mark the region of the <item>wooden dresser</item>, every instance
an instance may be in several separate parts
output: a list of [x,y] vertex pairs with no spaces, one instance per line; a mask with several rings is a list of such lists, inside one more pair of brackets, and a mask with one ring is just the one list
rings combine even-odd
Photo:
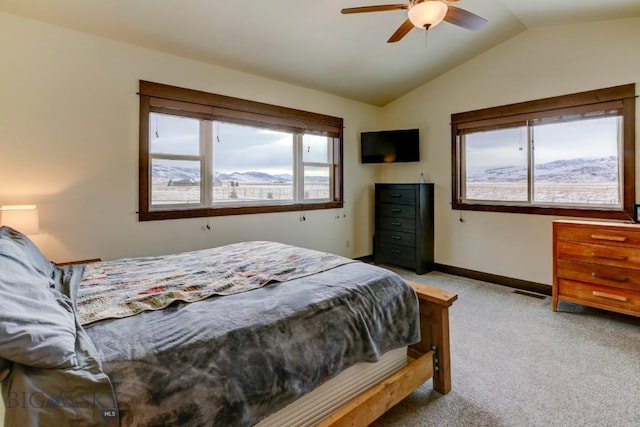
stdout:
[[556,312],[559,301],[565,301],[631,315],[640,316],[640,226],[634,224],[587,221],[563,221],[553,221],[553,293],[552,308]]
[[433,269],[434,253],[434,209],[433,205],[434,185],[429,183],[405,184],[386,184],[376,183],[375,188],[375,217],[374,260],[375,264],[395,264],[414,269],[419,274],[423,274]]

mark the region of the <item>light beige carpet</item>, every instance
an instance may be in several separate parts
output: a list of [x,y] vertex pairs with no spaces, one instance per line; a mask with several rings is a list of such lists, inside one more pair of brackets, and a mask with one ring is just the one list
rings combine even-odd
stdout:
[[450,326],[452,361],[452,391],[445,396],[433,391],[430,380],[376,422],[375,427],[400,426],[588,426],[624,427],[640,426],[640,318],[621,315],[561,302],[558,313],[551,310],[551,297],[539,299],[514,293],[511,288],[437,272],[419,276],[406,270],[391,268],[408,279],[440,287],[457,293],[459,297],[450,310]]

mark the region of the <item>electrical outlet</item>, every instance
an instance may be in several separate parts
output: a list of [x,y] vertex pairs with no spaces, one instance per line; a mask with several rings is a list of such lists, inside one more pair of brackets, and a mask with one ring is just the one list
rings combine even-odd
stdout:
[[350,240],[346,240],[346,248],[349,248],[350,246]]

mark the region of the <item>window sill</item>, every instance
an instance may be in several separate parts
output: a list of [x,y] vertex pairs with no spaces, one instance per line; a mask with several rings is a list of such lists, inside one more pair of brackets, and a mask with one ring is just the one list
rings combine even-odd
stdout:
[[148,211],[142,211],[138,213],[140,221],[146,221],[172,219],[209,217],[269,213],[284,212],[307,211],[314,210],[343,208],[343,202],[334,202],[282,204],[276,205],[252,206],[221,207],[211,208],[190,208]]
[[466,210],[496,212],[500,212],[543,215],[548,215],[605,219],[630,221],[634,221],[633,208],[623,210],[622,208],[613,209],[554,207],[528,206],[500,205],[475,204],[465,203],[454,203],[451,209],[458,210]]

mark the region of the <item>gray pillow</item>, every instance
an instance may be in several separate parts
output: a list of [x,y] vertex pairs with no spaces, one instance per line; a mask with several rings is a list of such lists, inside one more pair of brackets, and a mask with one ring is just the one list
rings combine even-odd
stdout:
[[22,251],[24,255],[23,261],[34,267],[38,271],[48,277],[53,277],[54,264],[48,260],[27,236],[8,226],[2,226],[0,229],[0,240],[9,240],[15,243]]
[[70,265],[55,266],[53,278],[55,284],[54,287],[60,292],[68,297],[72,302],[74,310],[77,312],[77,292],[82,279],[85,268],[85,264],[68,264]]
[[12,239],[7,239],[0,237],[0,357],[21,364],[41,368],[63,368],[76,366],[75,342],[76,336],[75,317],[70,300],[52,287],[54,281],[40,270],[41,265],[32,265],[30,256],[25,254],[23,246]]
[[7,360],[0,357],[0,383],[9,375],[10,371],[11,364],[12,363]]

